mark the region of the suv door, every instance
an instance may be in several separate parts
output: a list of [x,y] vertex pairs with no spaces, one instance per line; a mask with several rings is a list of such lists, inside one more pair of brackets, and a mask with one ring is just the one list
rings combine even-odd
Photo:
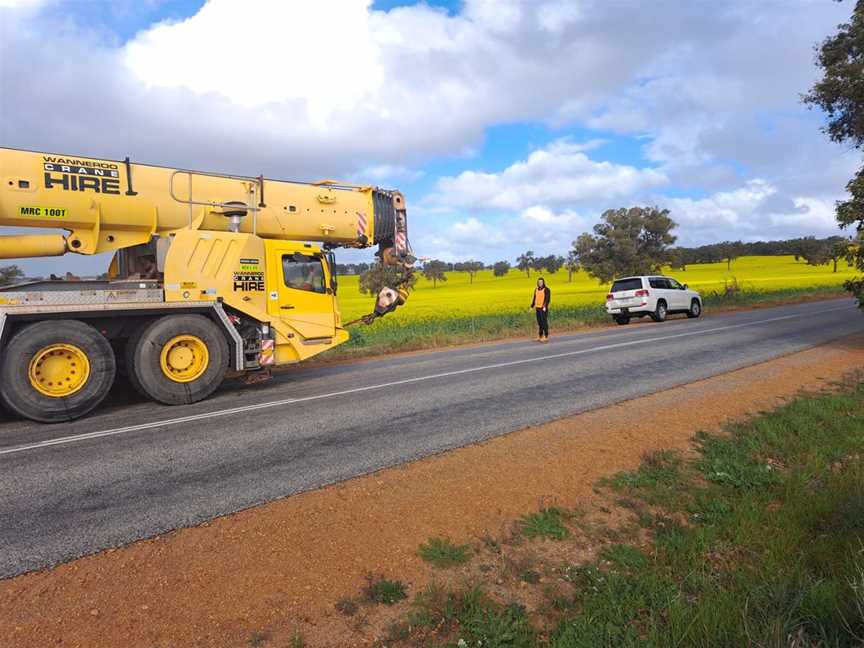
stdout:
[[670,299],[674,299],[674,307],[671,303],[669,308],[673,308],[676,310],[687,310],[690,306],[690,298],[689,293],[682,284],[673,278],[666,277],[670,287]]
[[649,277],[648,279],[652,295],[655,299],[654,302],[656,308],[656,299],[663,299],[666,303],[667,307],[667,311],[674,309],[670,293],[668,280],[663,277]]
[[322,254],[305,248],[301,245],[278,242],[269,242],[268,263],[277,270],[278,280],[268,287],[270,295],[268,312],[280,317],[306,339],[332,338],[335,334],[336,318],[335,296],[332,289],[330,271]]

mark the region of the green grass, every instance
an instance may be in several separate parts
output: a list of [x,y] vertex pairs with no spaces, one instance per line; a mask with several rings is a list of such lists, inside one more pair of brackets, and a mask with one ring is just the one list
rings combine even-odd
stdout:
[[519,529],[524,536],[531,538],[536,538],[540,537],[556,540],[562,540],[568,537],[570,533],[563,521],[568,517],[566,512],[557,507],[549,507],[537,512],[525,515],[519,520]]
[[621,474],[609,481],[613,488],[652,505],[661,504],[654,515],[652,545],[647,556],[633,546],[609,547],[602,552],[601,560],[583,569],[584,587],[574,592],[582,613],[560,625],[550,645],[562,647],[605,645],[791,645],[857,646],[864,635],[864,618],[850,580],[861,576],[864,565],[864,404],[864,383],[857,382],[842,393],[801,398],[775,412],[729,428],[726,435],[698,435],[699,456],[692,461],[653,456],[635,472]]
[[466,563],[471,557],[470,545],[458,545],[446,538],[433,537],[420,546],[419,553],[424,560],[431,563],[436,567],[442,569]]
[[[342,356],[424,348],[534,334],[536,330],[535,318],[528,308],[538,273],[513,272],[496,279],[489,270],[477,273],[472,284],[467,273],[448,273],[448,281],[433,288],[431,283],[421,278],[404,306],[369,326],[357,325],[351,327],[351,339],[335,353]],[[835,275],[828,266],[812,267],[788,257],[741,257],[727,271],[725,263],[691,265],[684,271],[665,271],[703,294],[706,310],[745,307],[761,303],[816,297],[843,292],[842,283],[856,274],[843,263]],[[565,271],[544,276],[553,292],[550,321],[553,332],[609,322],[604,307],[608,285],[598,283],[583,272],[576,273],[571,283]],[[339,277],[338,301],[343,321],[350,321],[371,311],[374,299],[359,293],[357,276]]]
[[[687,458],[670,451],[648,454],[638,469],[613,476],[600,485],[611,501],[624,502],[647,530],[647,539],[606,544],[591,563],[561,567],[556,582],[546,587],[547,603],[538,607],[545,623],[533,623],[519,604],[491,596],[492,585],[481,581],[457,591],[432,586],[415,598],[408,621],[421,645],[466,645],[571,648],[602,646],[855,646],[864,645],[864,373],[837,392],[799,397],[782,408],[726,428],[721,434],[698,434],[695,456]],[[564,511],[550,508],[521,518],[520,525],[525,535],[556,537],[567,543]]]
[[406,586],[401,581],[382,578],[370,578],[364,593],[365,600],[370,603],[392,605],[407,598]]
[[413,627],[433,631],[437,636],[459,635],[455,641],[430,645],[453,646],[481,646],[489,648],[529,648],[536,645],[537,632],[533,627],[524,607],[516,603],[503,605],[495,601],[479,588],[470,588],[460,591],[447,591],[435,586],[431,586],[416,597],[409,618],[409,624]]

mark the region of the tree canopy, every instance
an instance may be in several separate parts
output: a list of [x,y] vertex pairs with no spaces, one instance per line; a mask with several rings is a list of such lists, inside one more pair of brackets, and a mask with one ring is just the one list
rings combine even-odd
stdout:
[[469,274],[469,283],[473,284],[473,281],[475,274],[484,268],[484,264],[479,261],[470,260],[465,262],[460,262],[453,264],[453,269],[456,271],[465,272]]
[[447,277],[445,273],[447,269],[447,265],[445,262],[438,260],[431,260],[423,265],[422,273],[425,278],[433,282],[433,288],[437,287],[437,282],[447,282]]
[[524,253],[517,258],[517,268],[522,271],[525,271],[530,278],[530,273],[536,262],[536,258],[533,251],[529,250]]
[[507,275],[511,267],[509,262],[505,261],[499,261],[494,264],[493,269],[493,275],[496,277],[501,277]]
[[841,236],[835,236],[822,240],[811,239],[811,244],[805,246],[802,250],[801,255],[809,265],[818,266],[833,263],[833,272],[837,273],[839,261],[850,256],[852,241]]
[[[864,0],[856,0],[849,21],[838,26],[837,33],[825,39],[817,49],[816,62],[823,74],[804,98],[805,103],[823,110],[827,116],[827,123],[824,129],[832,141],[849,145],[859,150],[864,150]],[[864,165],[845,187],[851,197],[836,204],[836,215],[841,228],[855,226],[857,237],[849,256],[859,270],[864,270]],[[847,288],[858,297],[860,306],[864,307],[864,279],[860,278],[846,283]]]
[[18,279],[22,279],[24,275],[23,271],[16,265],[12,265],[8,266],[0,267],[0,286],[9,285],[15,283]]
[[574,247],[583,268],[592,276],[603,282],[608,282],[617,277],[631,275],[652,274],[671,261],[670,247],[677,239],[671,232],[677,225],[669,216],[669,210],[653,207],[632,207],[604,211],[601,217],[601,222],[594,226],[594,234],[584,233],[574,242]]

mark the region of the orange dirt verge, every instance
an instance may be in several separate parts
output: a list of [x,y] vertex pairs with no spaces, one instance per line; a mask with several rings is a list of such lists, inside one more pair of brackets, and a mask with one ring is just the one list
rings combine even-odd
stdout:
[[533,428],[220,518],[202,525],[67,563],[56,568],[0,582],[0,645],[18,648],[54,646],[159,648],[204,646],[287,645],[294,632],[301,632],[309,646],[373,645],[386,617],[394,618],[397,609],[372,610],[379,618],[363,625],[336,612],[334,603],[345,596],[356,596],[368,571],[400,579],[415,593],[435,576],[433,568],[417,557],[418,546],[432,535],[446,535],[458,542],[474,542],[487,531],[495,534],[542,501],[575,508],[600,502],[592,487],[603,476],[636,467],[645,452],[661,448],[687,449],[697,429],[711,430],[732,419],[773,407],[802,390],[815,390],[864,365],[864,337],[855,337],[699,382]]

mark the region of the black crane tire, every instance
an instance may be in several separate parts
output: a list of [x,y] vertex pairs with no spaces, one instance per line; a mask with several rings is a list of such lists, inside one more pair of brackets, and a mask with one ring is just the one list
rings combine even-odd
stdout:
[[68,422],[84,416],[97,407],[108,394],[116,376],[116,362],[113,350],[108,340],[91,325],[79,320],[45,320],[27,325],[16,332],[5,346],[0,367],[0,400],[7,410],[24,418],[45,423]]
[[191,404],[207,398],[221,385],[228,367],[230,354],[228,342],[222,330],[211,320],[204,316],[191,314],[168,315],[152,321],[139,330],[129,342],[127,349],[127,369],[132,385],[149,399],[168,405]]

